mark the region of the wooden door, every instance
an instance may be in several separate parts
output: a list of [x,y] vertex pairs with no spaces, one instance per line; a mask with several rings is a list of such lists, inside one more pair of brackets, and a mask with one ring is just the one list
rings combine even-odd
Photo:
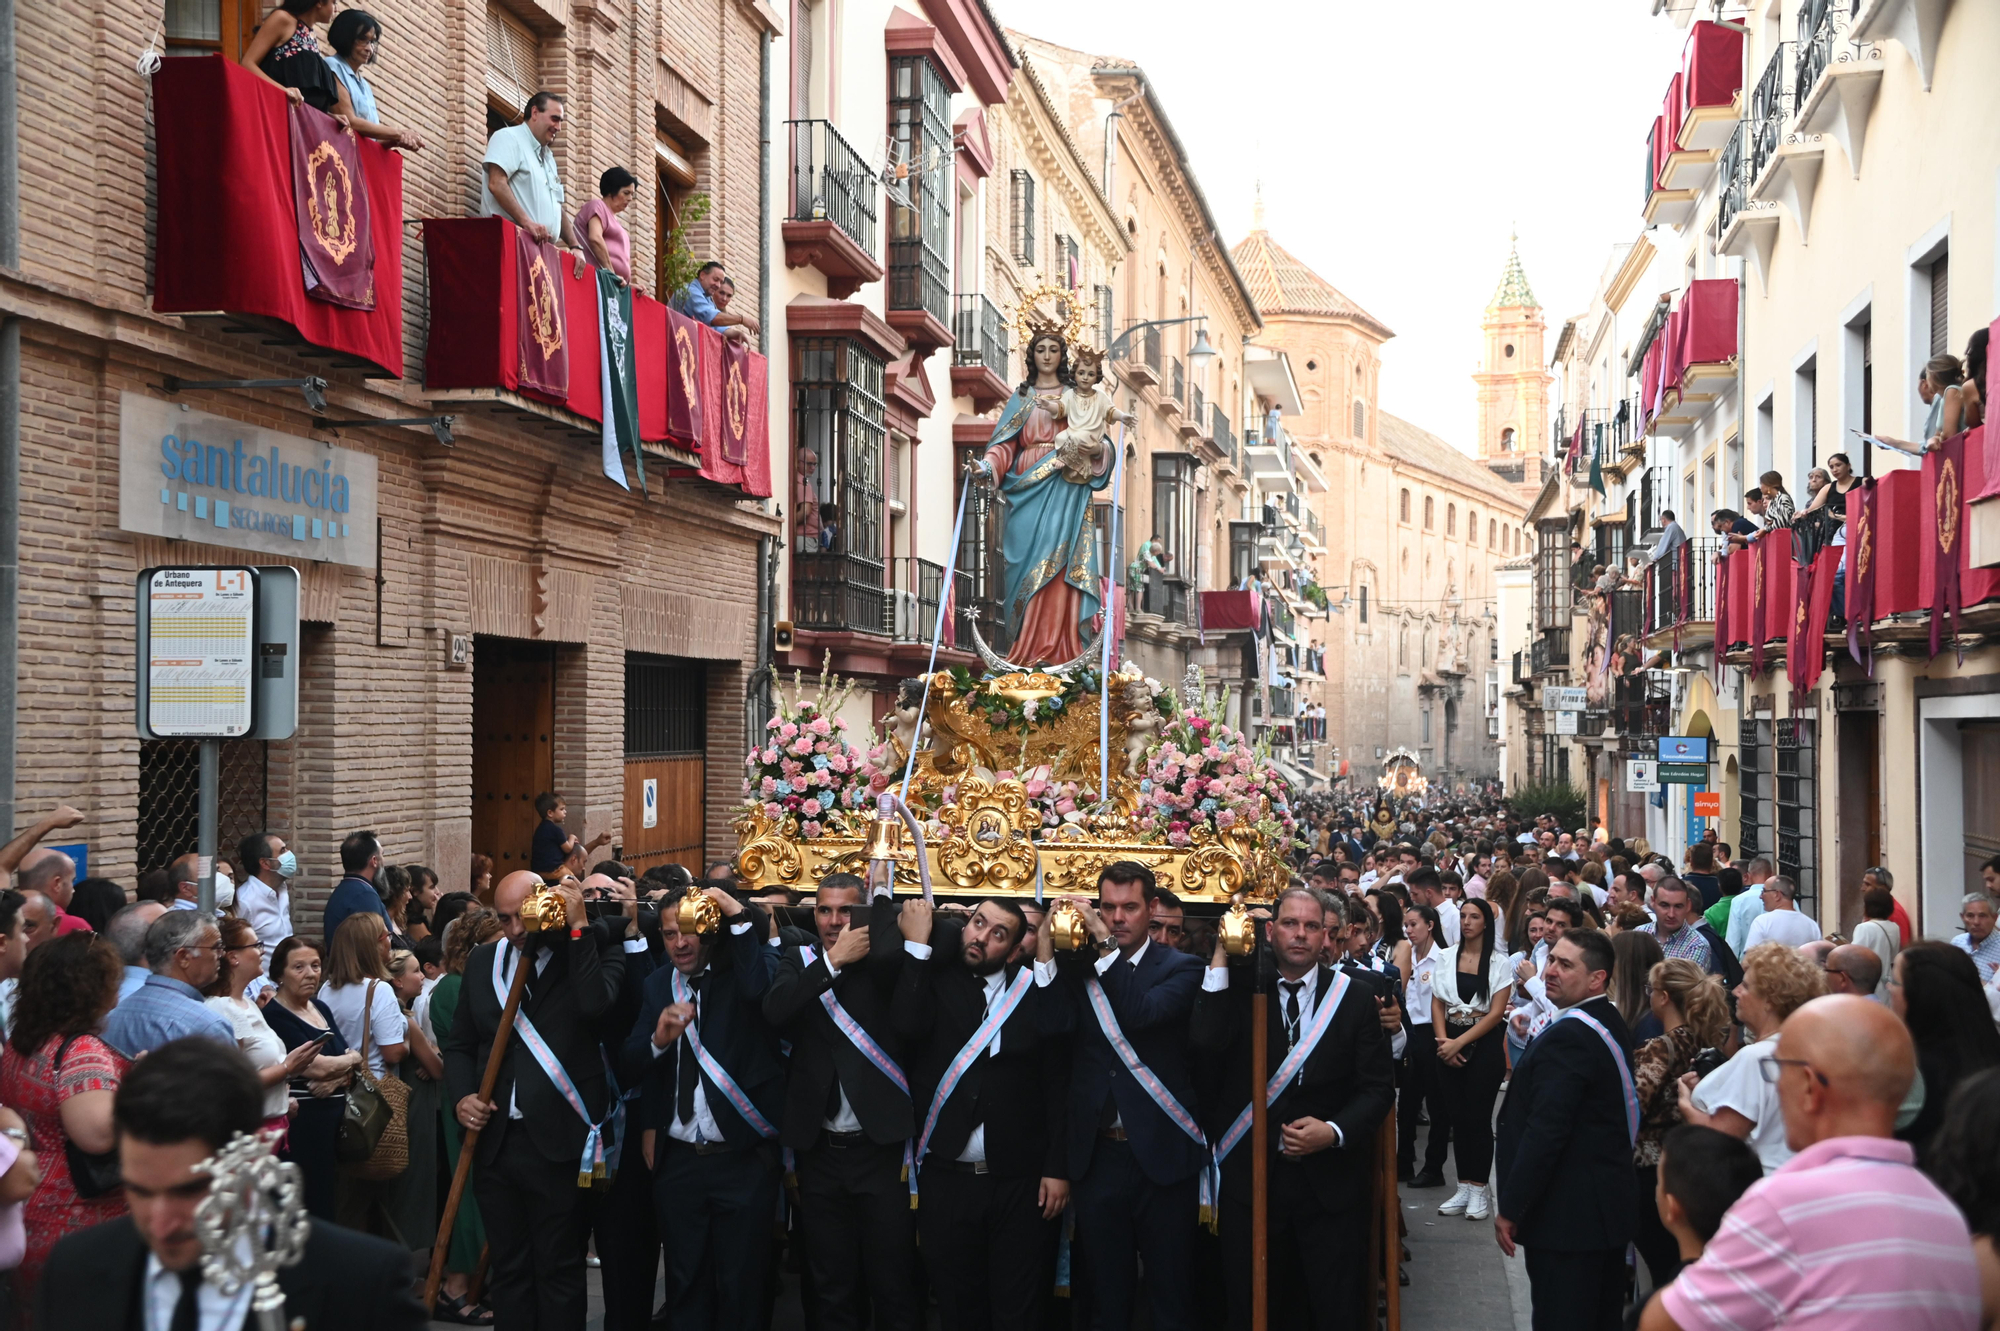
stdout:
[[1850,934],[1861,920],[1861,877],[1866,870],[1881,863],[1880,713],[1853,711],[1838,714],[1841,741],[1839,747],[1839,795],[1837,835],[1838,893],[1837,897],[1839,929]]
[[529,868],[532,837],[538,820],[534,807],[536,795],[553,787],[554,658],[551,646],[481,636],[476,640],[473,671],[472,850],[493,857],[496,883],[505,873]]
[[[628,759],[625,764],[623,861],[642,871],[666,863],[681,863],[699,878],[704,868],[705,796],[706,762],[701,754],[668,757]],[[655,827],[645,827],[646,781],[656,782]]]
[[1964,783],[1963,812],[1966,892],[1983,890],[1981,865],[2000,853],[2000,720],[1968,720],[1960,723]]
[[[698,660],[628,653],[626,658],[625,731],[625,773],[621,848],[623,861],[642,871],[666,863],[682,863],[699,877],[705,865],[707,666]],[[653,782],[652,826],[648,828],[647,782]]]

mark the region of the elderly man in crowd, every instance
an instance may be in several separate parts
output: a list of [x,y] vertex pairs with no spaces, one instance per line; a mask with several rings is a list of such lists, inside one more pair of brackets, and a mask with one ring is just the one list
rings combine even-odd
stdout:
[[733,284],[720,263],[710,260],[701,266],[694,280],[672,297],[669,303],[675,309],[691,318],[715,328],[726,336],[738,341],[747,341],[748,335],[756,331],[757,322],[746,314],[730,312],[728,308],[733,294]]
[[146,937],[151,925],[166,912],[166,907],[158,902],[140,900],[116,911],[107,925],[106,936],[120,954],[124,969],[117,1000],[122,1003],[140,988],[152,974],[145,957]]
[[1966,929],[1952,938],[1951,943],[1973,958],[1983,984],[1992,984],[2000,967],[2000,935],[1995,932],[1996,912],[1994,900],[1981,891],[1965,895],[1962,900],[1960,918]]
[[1831,947],[1824,960],[1828,993],[1856,995],[1886,1003],[1886,997],[1877,993],[1882,976],[1881,960],[1873,950],[1865,946],[1849,943]]
[[57,912],[54,936],[88,930],[91,926],[82,919],[66,913],[74,895],[75,863],[66,853],[45,847],[38,847],[25,856],[17,873],[17,889],[24,893],[38,893],[50,900]]
[[1764,912],[1751,923],[1746,939],[1746,951],[1766,942],[1778,942],[1795,949],[1822,938],[1822,933],[1816,921],[1796,909],[1796,887],[1791,879],[1781,876],[1767,879],[1761,887]]
[[575,236],[553,147],[567,115],[563,96],[547,90],[536,92],[529,100],[523,122],[497,130],[489,139],[482,165],[481,216],[504,216],[538,242],[553,242],[571,250],[580,248]]
[[102,1039],[130,1059],[184,1036],[208,1036],[236,1048],[237,1040],[232,1021],[205,1005],[203,991],[216,980],[222,960],[221,936],[215,917],[201,912],[168,910],[146,930],[144,955],[151,974],[130,997],[119,1002],[105,1023]]
[[1949,1198],[1916,1167],[1913,1147],[1892,1138],[1898,1110],[1916,1074],[1915,1048],[1905,1027],[1887,1008],[1852,995],[1828,995],[1807,1003],[1786,1020],[1764,1072],[1776,1085],[1788,1142],[1797,1154],[1746,1192],[1729,1211],[1701,1258],[1652,1299],[1641,1320],[1642,1331],[1755,1331],[1778,1327],[1893,1327],[1900,1331],[1974,1331],[1981,1323],[1980,1276],[1965,1218]]

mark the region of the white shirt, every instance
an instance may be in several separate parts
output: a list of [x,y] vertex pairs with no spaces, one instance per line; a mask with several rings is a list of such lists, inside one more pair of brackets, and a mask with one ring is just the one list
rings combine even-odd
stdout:
[[[204,1282],[198,1290],[199,1331],[239,1331],[248,1317],[256,1285],[246,1281],[234,1295],[226,1296],[216,1287]],[[146,1265],[145,1294],[145,1331],[170,1331],[174,1311],[181,1296],[182,1285],[179,1275],[163,1267],[157,1256],[149,1252]]]
[[[984,1140],[984,1117],[972,1128],[965,1146],[955,1159],[967,1163],[983,1163],[986,1159]],[[985,1014],[990,1015],[994,1006],[1005,992],[1005,967],[983,978],[982,982],[985,990]],[[997,1057],[1000,1051],[1001,1032],[997,1031],[985,1051],[989,1057]]]
[[275,889],[255,875],[248,878],[236,894],[236,911],[255,931],[262,955],[266,962],[279,942],[293,935],[288,887],[282,878],[280,887]]
[[1447,898],[1445,904],[1436,908],[1440,923],[1440,931],[1443,936],[1443,946],[1456,947],[1461,939],[1461,922],[1459,909]]
[[553,241],[560,237],[564,214],[564,190],[552,149],[536,138],[526,123],[501,128],[491,136],[482,163],[480,216],[505,216],[494,197],[482,166],[489,164],[498,165],[506,176],[507,184],[527,216],[547,228]]
[[1767,910],[1751,922],[1747,935],[1746,951],[1765,942],[1779,942],[1789,947],[1795,948],[1822,938],[1822,931],[1812,918],[1795,909],[1781,909],[1774,911]]
[[[283,1041],[269,1026],[258,1004],[238,996],[205,998],[205,1005],[223,1015],[234,1027],[239,1045],[254,1067],[261,1069],[283,1061],[289,1052]],[[289,1095],[288,1082],[281,1080],[265,1088],[264,1114],[266,1118],[276,1118],[287,1114]]]
[[[381,1054],[382,1046],[406,1043],[407,1023],[390,982],[380,981],[373,984],[373,996],[369,1011],[368,1047],[366,1055],[371,1073],[378,1078],[386,1074],[386,1065]],[[323,987],[317,995],[333,1015],[349,1048],[361,1049],[362,1007],[370,982],[361,983]]]
[[1441,950],[1433,943],[1429,951],[1421,957],[1416,957],[1413,950],[1411,978],[1406,987],[1406,1010],[1410,1025],[1427,1025],[1432,1023],[1432,990],[1431,979]]
[[[722,1143],[725,1138],[708,1105],[705,1082],[698,1071],[693,1094],[693,1120],[684,1120],[676,1116],[667,1130],[672,1139],[690,1143]],[[704,1001],[704,992],[698,988],[694,993],[695,1018],[691,1025],[698,1028]],[[682,1041],[678,1039],[665,1048],[651,1046],[652,1056],[657,1059],[671,1049],[681,1045]],[[746,920],[731,926],[731,934],[740,934],[751,928],[752,922]],[[692,1048],[682,1050],[682,1056],[693,1057]]]
[[1724,1108],[1732,1109],[1753,1122],[1747,1141],[1761,1160],[1767,1176],[1794,1155],[1788,1146],[1777,1086],[1764,1081],[1759,1063],[1776,1052],[1776,1035],[1743,1046],[1733,1058],[1698,1083],[1690,1098],[1703,1113],[1712,1114]]
[[1725,941],[1739,959],[1747,948],[1746,940],[1752,922],[1764,913],[1761,897],[1761,889],[1755,885],[1746,885],[1745,890],[1733,899],[1725,933]]

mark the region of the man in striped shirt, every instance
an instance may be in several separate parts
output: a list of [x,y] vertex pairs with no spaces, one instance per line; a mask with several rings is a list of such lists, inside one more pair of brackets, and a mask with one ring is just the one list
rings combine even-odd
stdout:
[[1995,933],[1996,911],[1994,901],[1983,892],[1973,892],[1962,899],[1961,920],[1966,930],[1951,940],[1954,945],[1971,956],[1979,972],[1982,984],[1992,984],[2000,967],[2000,933]]
[[1739,1198],[1702,1256],[1647,1305],[1640,1331],[1743,1331],[1808,1325],[1822,1331],[1977,1331],[1981,1317],[1980,1281],[1966,1222],[1956,1206],[1915,1166],[1913,1148],[1892,1138],[1898,1107],[1916,1075],[1914,1050],[1905,1028],[1888,1009],[1855,995],[1816,998],[1787,1019],[1763,1074],[1776,1084],[1793,1158]]
[[1690,916],[1695,912],[1690,885],[1678,878],[1664,877],[1654,886],[1652,896],[1653,921],[1639,927],[1639,932],[1653,933],[1667,957],[1689,959],[1706,971],[1714,970],[1713,954],[1706,940],[1690,922]]

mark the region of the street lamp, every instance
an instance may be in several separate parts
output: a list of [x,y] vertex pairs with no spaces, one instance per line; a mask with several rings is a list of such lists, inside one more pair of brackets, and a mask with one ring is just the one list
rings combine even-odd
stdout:
[[1196,344],[1189,351],[1190,360],[1215,356],[1219,354],[1206,338],[1205,316],[1186,316],[1177,318],[1137,322],[1131,325],[1113,341],[1106,354],[1106,361],[1118,361],[1134,335],[1148,329],[1182,325],[1192,322],[1203,325],[1197,330]]
[[1195,344],[1190,349],[1188,354],[1191,361],[1195,361],[1213,357],[1219,354],[1207,339],[1205,326],[1198,328]]

